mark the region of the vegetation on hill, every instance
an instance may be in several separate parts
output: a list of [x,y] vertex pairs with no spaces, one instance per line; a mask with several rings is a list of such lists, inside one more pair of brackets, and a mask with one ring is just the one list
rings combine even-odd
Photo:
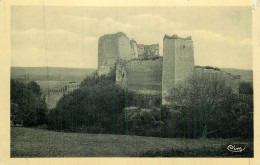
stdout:
[[221,71],[221,69],[217,67],[205,66],[195,66],[195,68],[200,68],[207,69],[211,69],[219,71]]
[[[169,100],[175,106],[169,107],[161,106],[157,100],[152,100],[148,103],[142,105],[137,104],[135,94],[122,88],[115,83],[115,69],[113,69],[109,75],[98,76],[97,73],[84,79],[80,85],[80,88],[62,97],[58,103],[56,108],[50,111],[48,121],[48,127],[55,130],[76,132],[99,133],[122,134],[126,134],[146,136],[167,137],[185,137],[189,138],[212,137],[234,137],[253,138],[253,104],[242,102],[233,95],[231,89],[226,83],[224,77],[216,77],[197,74],[192,76],[187,82],[180,84],[172,90],[172,94]],[[132,113],[131,109],[124,109],[131,106],[135,106],[140,107],[137,112]],[[128,114],[134,114],[129,116]]]
[[[123,89],[115,83],[115,67],[109,74],[100,76],[95,71],[91,76],[87,76],[80,84],[80,88],[65,95],[57,102],[57,107],[51,110],[46,115],[46,105],[42,96],[42,91],[37,83],[33,82],[27,83],[17,80],[11,80],[11,109],[12,119],[15,115],[15,122],[20,124],[22,120],[24,126],[34,126],[47,123],[49,129],[73,132],[100,133],[120,134],[164,137],[186,137],[190,138],[211,137],[234,137],[253,138],[253,102],[242,102],[233,95],[230,88],[226,85],[224,79],[215,77],[208,77],[204,75],[195,75],[186,82],[178,85],[173,89],[171,97],[168,99],[175,105],[171,107],[161,106],[160,98],[149,98],[150,101],[145,98],[136,97],[136,94]],[[244,82],[240,83],[240,93],[247,94],[253,94],[252,84]],[[135,106],[138,112],[132,113],[131,109],[125,107]]]

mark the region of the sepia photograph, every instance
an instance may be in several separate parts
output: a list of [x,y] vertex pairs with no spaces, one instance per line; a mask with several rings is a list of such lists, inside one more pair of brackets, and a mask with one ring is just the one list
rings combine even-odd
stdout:
[[10,7],[10,45],[11,49],[10,84],[10,158],[52,158],[75,157],[132,157],[140,158],[161,157],[202,158],[254,158],[254,109],[252,11],[252,6],[141,6],[136,7],[90,6],[23,6],[15,5]]

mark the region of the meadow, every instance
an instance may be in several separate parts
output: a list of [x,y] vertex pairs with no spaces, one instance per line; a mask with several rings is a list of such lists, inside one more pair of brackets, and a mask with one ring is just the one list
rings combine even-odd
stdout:
[[[211,138],[205,139],[195,139],[173,138],[164,138],[152,137],[136,136],[122,135],[100,134],[70,133],[58,132],[35,128],[15,127],[11,127],[11,157],[253,157],[253,144],[251,140],[229,139],[216,139]],[[227,150],[228,145],[245,148],[245,150],[241,152],[232,152]]]

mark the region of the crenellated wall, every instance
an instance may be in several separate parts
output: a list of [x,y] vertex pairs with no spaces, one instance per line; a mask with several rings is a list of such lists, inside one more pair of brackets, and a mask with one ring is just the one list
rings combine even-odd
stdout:
[[50,109],[55,108],[57,103],[63,95],[73,91],[79,88],[79,84],[78,83],[75,83],[71,84],[63,85],[63,86],[51,89],[50,89],[44,93],[43,94],[45,97],[45,101],[47,105],[48,109]]

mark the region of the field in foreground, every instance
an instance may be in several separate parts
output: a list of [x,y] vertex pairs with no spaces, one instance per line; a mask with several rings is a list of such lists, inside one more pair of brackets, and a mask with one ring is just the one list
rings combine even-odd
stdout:
[[[150,137],[134,136],[120,135],[98,134],[68,133],[56,132],[47,130],[21,127],[11,127],[11,157],[156,157],[230,157],[253,157],[253,143],[248,140],[230,139],[194,139],[172,138],[162,138]],[[227,150],[227,145],[232,145],[237,148],[239,147],[246,148],[241,152],[232,152]]]

